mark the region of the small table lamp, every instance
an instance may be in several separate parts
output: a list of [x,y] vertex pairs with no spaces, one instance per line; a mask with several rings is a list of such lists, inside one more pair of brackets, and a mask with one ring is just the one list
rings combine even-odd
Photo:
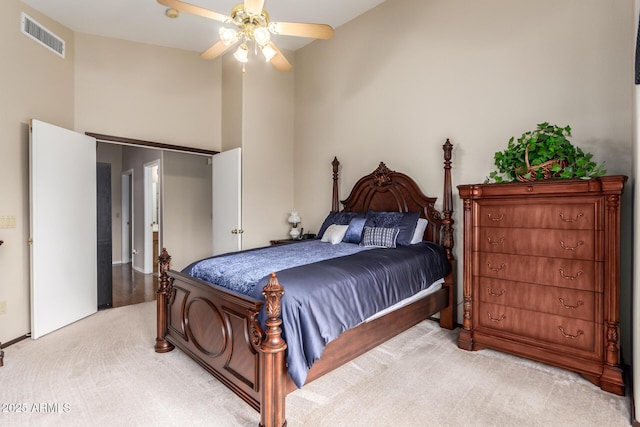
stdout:
[[292,239],[298,239],[300,235],[300,231],[297,229],[297,225],[301,222],[301,219],[297,212],[298,211],[293,210],[290,214],[287,220],[288,222],[292,224],[292,227],[290,233],[289,233]]

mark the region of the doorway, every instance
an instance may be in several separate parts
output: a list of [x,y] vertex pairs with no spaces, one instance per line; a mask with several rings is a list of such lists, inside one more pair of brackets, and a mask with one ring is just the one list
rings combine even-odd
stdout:
[[[114,177],[113,190],[113,307],[156,299],[157,275],[153,273],[153,261],[158,257],[153,253],[163,242],[169,245],[169,250],[175,248],[176,253],[188,253],[188,249],[194,247],[194,238],[208,237],[208,241],[199,245],[211,249],[211,233],[204,230],[211,225],[210,207],[205,211],[193,202],[207,204],[204,200],[210,199],[211,174],[204,176],[193,172],[201,170],[215,152],[167,145],[90,133],[98,139],[98,161],[111,163]],[[163,212],[162,203],[170,199],[168,212]],[[174,257],[172,266],[177,266],[180,260]],[[158,236],[158,243],[154,245],[154,234]],[[191,216],[190,221],[183,221],[187,214]],[[145,230],[150,237],[150,246],[145,235]],[[193,218],[193,212],[199,212],[198,218]],[[207,182],[206,190],[200,180]],[[199,221],[207,221],[208,225],[202,225]],[[144,198],[145,188],[149,196]]]
[[160,160],[156,160],[144,164],[144,256],[143,273],[146,274],[157,272],[157,261],[155,264],[153,259],[157,259],[158,253],[160,222],[159,208],[160,204],[160,195],[159,190],[160,186],[159,177]]

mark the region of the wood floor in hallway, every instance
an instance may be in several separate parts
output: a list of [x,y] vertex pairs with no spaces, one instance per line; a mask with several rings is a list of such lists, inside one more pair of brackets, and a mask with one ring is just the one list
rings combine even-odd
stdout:
[[144,274],[133,269],[131,263],[123,264],[113,265],[112,270],[113,278],[112,285],[113,307],[117,307],[140,303],[155,300],[158,283],[158,278],[156,273],[148,274]]

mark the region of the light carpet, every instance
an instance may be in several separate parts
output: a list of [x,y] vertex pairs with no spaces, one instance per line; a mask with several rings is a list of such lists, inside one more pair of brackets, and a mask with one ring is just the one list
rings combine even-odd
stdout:
[[[288,426],[630,426],[630,399],[603,392],[577,374],[490,350],[467,352],[456,347],[457,331],[442,330],[435,322],[425,321],[351,362],[286,397]],[[153,351],[155,336],[155,301],[103,311],[36,340],[24,340],[5,349],[5,366],[0,369],[0,425],[7,426],[257,426],[260,415],[179,350],[160,355]],[[179,398],[168,399],[169,393]]]

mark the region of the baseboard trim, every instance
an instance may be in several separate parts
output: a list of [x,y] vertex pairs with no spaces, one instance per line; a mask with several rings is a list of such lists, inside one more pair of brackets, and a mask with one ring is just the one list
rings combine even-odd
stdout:
[[29,338],[31,334],[29,333],[14,339],[1,344],[0,347],[0,349],[4,349],[25,339]]

